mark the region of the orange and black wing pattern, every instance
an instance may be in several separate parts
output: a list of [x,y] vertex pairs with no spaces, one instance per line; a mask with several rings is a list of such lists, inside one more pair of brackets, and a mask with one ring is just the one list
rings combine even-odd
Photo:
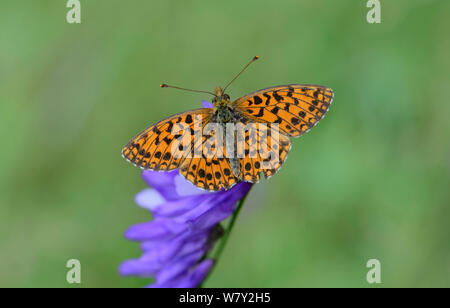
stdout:
[[[213,109],[206,108],[202,108],[178,114],[161,121],[149,127],[135,137],[123,148],[122,153],[123,157],[135,165],[143,169],[149,169],[161,171],[167,171],[175,169],[179,167],[190,153],[195,136],[209,121]],[[188,134],[184,134],[184,132],[189,129]]]
[[201,139],[199,138],[194,141],[192,155],[191,157],[186,158],[180,167],[180,173],[188,180],[198,187],[212,191],[217,191],[223,188],[228,189],[239,182],[241,180],[233,175],[228,156],[227,150],[225,144],[213,138],[217,132],[213,131],[214,132],[203,134]]
[[228,159],[224,157],[202,157],[198,158],[193,157],[189,158],[186,158],[180,168],[180,173],[188,180],[198,187],[206,190],[217,191],[223,188],[228,189],[237,184],[240,180],[233,175],[230,164]]
[[281,133],[291,137],[298,137],[308,131],[318,123],[324,116],[327,112],[332,102],[333,96],[333,91],[327,87],[318,85],[298,84],[292,84],[273,87],[260,90],[240,98],[232,103],[233,107],[241,114],[252,121],[266,123],[277,123]]
[[244,138],[244,155],[239,160],[241,171],[239,176],[243,181],[255,183],[259,181],[261,172],[263,172],[266,178],[268,178],[277,172],[285,161],[291,148],[291,143],[288,137],[282,134],[277,130],[272,127],[259,127],[254,131],[245,131]]

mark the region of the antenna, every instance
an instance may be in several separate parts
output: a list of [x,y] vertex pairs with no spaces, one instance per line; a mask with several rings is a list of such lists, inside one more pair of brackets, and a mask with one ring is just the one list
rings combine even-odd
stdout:
[[216,96],[214,93],[206,91],[196,90],[188,89],[175,86],[173,86],[165,84],[160,84],[160,87],[163,88],[172,88],[187,91],[201,93],[206,93],[211,95]]
[[226,86],[223,91],[224,94],[225,92],[225,91],[232,83],[233,82],[247,69],[250,64],[259,59],[259,56],[255,56],[255,58],[254,56],[247,65],[232,79]]

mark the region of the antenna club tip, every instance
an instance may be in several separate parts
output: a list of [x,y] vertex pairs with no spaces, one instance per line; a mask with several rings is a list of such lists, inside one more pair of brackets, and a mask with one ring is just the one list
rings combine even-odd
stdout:
[[260,57],[256,55],[254,58],[254,60],[258,60]]
[[162,88],[167,87],[167,84],[160,84],[161,89]]

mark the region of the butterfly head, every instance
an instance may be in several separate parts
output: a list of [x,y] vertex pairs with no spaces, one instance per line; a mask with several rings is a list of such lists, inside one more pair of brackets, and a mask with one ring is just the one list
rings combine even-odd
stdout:
[[220,87],[216,87],[214,91],[214,93],[215,97],[212,99],[212,103],[213,103],[215,107],[225,106],[226,105],[230,102],[230,98],[228,94],[225,94],[222,88]]

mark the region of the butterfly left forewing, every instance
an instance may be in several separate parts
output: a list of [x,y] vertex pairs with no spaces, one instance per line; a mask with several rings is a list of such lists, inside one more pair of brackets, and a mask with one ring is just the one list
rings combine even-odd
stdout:
[[208,108],[202,108],[178,114],[161,121],[149,127],[135,137],[123,148],[122,153],[123,157],[140,168],[162,171],[172,170],[178,168],[184,160],[189,149],[184,150],[178,147],[184,145],[180,141],[184,131],[189,130],[189,142],[193,142],[196,131],[202,128],[209,120],[212,110]]

